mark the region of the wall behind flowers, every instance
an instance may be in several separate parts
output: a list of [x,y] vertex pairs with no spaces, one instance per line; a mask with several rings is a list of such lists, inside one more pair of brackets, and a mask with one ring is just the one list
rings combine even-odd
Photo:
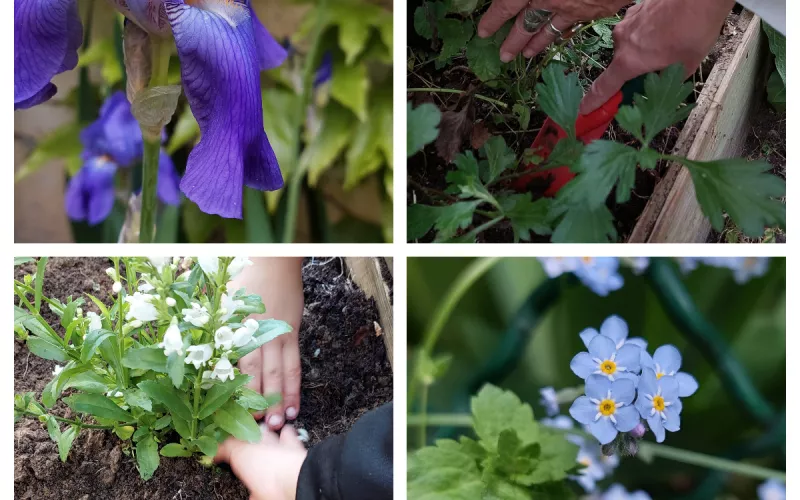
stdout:
[[[378,25],[387,26],[391,41],[391,13],[385,5],[379,14],[370,18],[370,36],[357,56],[346,65],[337,32],[340,19],[329,18],[323,48],[334,68],[343,63],[346,69],[332,74],[332,78],[320,83],[315,93],[315,106],[294,118],[298,131],[305,117],[305,126],[299,141],[304,145],[298,158],[281,158],[281,152],[293,138],[274,130],[286,131],[286,103],[295,97],[308,44],[315,3],[266,0],[254,0],[253,5],[260,18],[277,40],[296,43],[293,57],[280,68],[262,74],[265,128],[278,156],[288,186],[305,150],[318,151],[328,155],[307,168],[310,186],[300,189],[295,241],[383,241],[391,235],[391,165],[385,152],[353,178],[359,167],[349,160],[357,156],[358,130],[354,125],[347,128],[353,133],[339,139],[347,142],[336,150],[314,147],[314,138],[327,139],[320,133],[327,110],[349,99],[356,104],[344,108],[354,115],[356,106],[363,105],[365,122],[375,95],[391,95],[391,49],[381,45],[385,37],[378,35]],[[64,208],[65,169],[73,173],[80,167],[79,152],[62,144],[52,148],[41,146],[75,120],[79,73],[78,69],[57,76],[54,80],[60,91],[54,100],[34,108],[15,113],[15,171],[23,176],[15,185],[15,240],[22,242],[64,242],[73,240],[73,230]],[[98,105],[111,94],[111,84],[118,79],[118,62],[111,46],[114,34],[113,25],[119,19],[104,1],[94,3],[90,45],[83,47],[81,57],[86,62]],[[178,241],[251,241],[252,235],[241,221],[226,220],[204,214],[184,201],[180,209]],[[280,194],[265,195],[264,205],[269,207],[274,238],[281,240],[286,208],[285,188]],[[362,96],[341,95],[342,78],[350,78],[346,66],[358,68],[365,84],[349,86],[362,89]],[[170,149],[178,170],[197,135],[191,135],[175,143]],[[391,149],[391,129],[378,133],[365,142],[375,143],[388,135],[385,150]],[[169,129],[170,134],[187,107],[183,98]],[[353,3],[339,0],[326,2],[330,6]],[[117,241],[112,233],[101,236],[104,241]],[[177,57],[173,55],[171,70],[177,73]],[[356,0],[368,9],[379,4]],[[84,9],[93,2],[80,2]],[[386,115],[391,125],[390,105]],[[366,132],[376,127],[364,126]]]

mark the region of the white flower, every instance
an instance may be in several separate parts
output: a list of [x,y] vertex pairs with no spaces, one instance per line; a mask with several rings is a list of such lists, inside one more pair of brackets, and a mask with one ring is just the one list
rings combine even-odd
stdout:
[[81,317],[83,316],[83,312],[82,308],[78,307],[76,310],[76,315],[77,317]]
[[234,376],[234,372],[233,367],[229,361],[226,356],[222,356],[216,364],[213,370],[212,374],[212,378],[216,378],[223,382],[227,379],[233,380]]
[[57,376],[63,371],[64,367],[59,365],[55,365],[53,371],[53,375],[56,376]]
[[192,303],[192,309],[183,309],[181,312],[185,320],[196,327],[202,327],[210,320],[210,316],[205,307],[201,306],[197,303]]
[[186,270],[183,274],[179,275],[176,279],[177,282],[186,281],[188,280],[191,275],[191,270],[187,271]]
[[158,314],[154,305],[150,303],[155,296],[151,295],[146,295],[139,292],[135,292],[134,295],[125,297],[125,301],[131,304],[130,309],[125,318],[127,320],[136,319],[144,322],[157,320]]
[[113,285],[112,286],[112,290],[114,294],[118,294],[121,291],[122,287],[121,283],[119,281],[115,281]]
[[248,319],[241,328],[237,329],[233,336],[233,344],[237,347],[242,347],[248,344],[258,329],[259,326],[257,321],[252,319]]
[[309,436],[308,431],[302,428],[297,428],[298,438],[301,442],[306,443],[309,441]]
[[168,264],[172,259],[169,257],[147,257],[150,261],[156,268],[160,273],[164,266],[164,265]]
[[232,329],[226,326],[218,328],[215,334],[215,348],[225,350],[230,350],[234,342],[234,335]]
[[207,370],[202,373],[202,375],[201,388],[205,390],[209,389],[214,385],[213,381],[212,372],[208,370]]
[[102,329],[102,318],[93,312],[90,311],[86,313],[86,317],[90,319],[88,327],[88,331],[90,331]]
[[166,299],[166,303],[168,307],[172,307],[176,306],[177,303],[175,299],[171,297],[167,297]]
[[183,342],[180,331],[177,324],[177,321],[173,320],[165,333],[163,341],[159,345],[159,347],[164,349],[164,355],[169,356],[176,352],[179,356],[183,354]]
[[143,323],[139,320],[135,320],[127,324],[133,329],[134,329],[142,327]]
[[137,289],[141,292],[145,293],[154,290],[155,288],[154,286],[148,283],[144,283],[140,285],[139,285]]
[[194,365],[197,370],[206,363],[211,358],[213,351],[211,344],[201,344],[203,345],[191,346],[187,350],[187,355],[185,359],[185,363]]
[[179,266],[183,269],[189,269],[192,267],[193,261],[192,257],[184,257]]
[[115,268],[111,267],[110,267],[105,270],[105,271],[108,276],[116,281],[117,279],[117,274]]
[[172,264],[177,266],[180,262],[182,257],[176,256],[172,258]]
[[216,275],[219,269],[219,257],[198,257],[198,263],[203,271],[205,273],[210,276]]
[[220,321],[224,323],[225,322],[232,317],[239,308],[244,306],[244,300],[236,300],[227,294],[223,294],[221,298],[221,309],[224,309],[224,313],[220,316]]
[[246,257],[235,257],[228,267],[228,271],[231,279],[235,278],[239,274],[240,274],[245,267],[252,266],[253,262]]

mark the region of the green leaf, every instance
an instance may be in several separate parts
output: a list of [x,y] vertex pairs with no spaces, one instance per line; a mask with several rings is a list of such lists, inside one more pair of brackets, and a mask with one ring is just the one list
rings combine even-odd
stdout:
[[500,55],[499,47],[494,38],[485,38],[475,37],[466,45],[466,54],[468,65],[472,71],[480,80],[485,82],[497,78],[502,72],[503,63],[500,59]]
[[160,458],[158,452],[158,446],[153,435],[149,435],[137,442],[136,449],[136,456],[139,472],[143,480],[149,480],[153,475],[160,463]]
[[192,421],[192,412],[188,405],[183,400],[179,391],[175,390],[170,381],[166,379],[161,379],[158,381],[144,381],[139,383],[138,387],[148,395],[152,399],[166,407],[174,417],[176,416],[188,421]]
[[46,418],[46,426],[48,433],[50,437],[54,442],[58,443],[61,436],[61,432],[58,423],[52,415],[48,415]]
[[619,107],[619,109],[615,118],[616,120],[622,128],[629,132],[642,143],[645,143],[644,132],[644,125],[642,113],[639,107],[624,105]]
[[178,443],[170,443],[162,447],[160,451],[160,455],[166,457],[191,457],[193,454],[182,445]]
[[126,426],[118,426],[114,428],[114,432],[120,439],[124,441],[130,439],[134,432],[133,426],[128,425]]
[[441,64],[445,63],[447,60],[461,52],[473,36],[475,31],[474,23],[470,20],[461,20],[446,18],[438,22],[438,33],[439,37],[442,42],[442,48],[437,60]]
[[779,111],[785,112],[786,106],[786,85],[778,72],[779,71],[773,71],[768,81],[767,86],[768,99],[769,103]]
[[685,71],[682,64],[675,64],[662,71],[660,75],[653,73],[646,75],[644,84],[645,98],[639,95],[634,96],[635,106],[639,109],[644,127],[644,145],[648,146],[655,136],[668,127],[687,118],[694,105],[684,106],[683,101],[693,92],[693,86],[691,82],[685,82]]
[[37,171],[43,166],[52,160],[65,160],[67,164],[67,172],[74,174],[78,171],[82,163],[81,154],[83,146],[80,140],[80,134],[82,127],[77,123],[69,122],[49,133],[39,141],[15,175],[15,181],[18,181]]
[[775,62],[777,71],[785,87],[786,77],[786,37],[770,26],[762,20],[762,27],[768,39],[770,50],[775,57]]
[[78,306],[83,303],[83,299],[79,299],[79,301],[70,301],[66,306],[63,311],[60,319],[60,323],[63,328],[67,329],[74,319]]
[[539,484],[559,481],[563,481],[576,466],[576,457],[578,453],[578,446],[568,441],[563,434],[556,433],[542,428],[540,437],[541,455],[536,468],[525,479],[526,484]]
[[[486,186],[481,182],[478,163],[471,150],[456,156],[454,163],[456,170],[447,173],[446,178],[449,186],[445,192],[452,194],[458,194],[462,199],[477,198],[494,206],[499,207],[498,203],[494,197],[488,190]],[[499,168],[503,165],[502,158],[498,158],[496,167]],[[487,176],[493,175],[491,171]]]
[[564,74],[564,66],[550,63],[542,72],[543,82],[536,85],[536,90],[538,94],[538,101],[543,111],[565,131],[571,138],[575,138],[576,134],[575,126],[581,100],[583,96],[583,92],[578,81],[577,73]]
[[433,227],[437,232],[436,242],[451,239],[460,229],[465,229],[471,225],[474,213],[481,201],[468,201],[455,203],[448,206],[436,207],[417,204],[409,207],[407,211],[408,223],[408,238],[411,240],[421,238]]
[[502,136],[491,136],[485,143],[482,149],[483,156],[486,158],[488,168],[481,170],[481,179],[487,184],[494,182],[500,175],[508,169],[516,167],[517,164],[516,155],[513,150],[508,147]]
[[123,75],[123,68],[119,60],[117,51],[113,37],[97,39],[88,46],[79,56],[78,67],[82,68],[97,64],[99,64],[101,69],[101,75],[106,84],[111,87],[122,81]]
[[217,454],[218,444],[212,437],[208,436],[202,436],[191,442],[199,448],[201,452],[207,456],[213,457]]
[[292,328],[289,324],[283,321],[272,319],[266,320],[258,320],[259,327],[252,339],[247,345],[234,349],[233,354],[229,357],[232,361],[240,358],[260,347],[266,343],[273,340],[279,336],[291,332]]
[[125,422],[129,422],[135,420],[131,414],[122,409],[113,401],[104,395],[96,394],[79,393],[64,399],[68,406],[78,413],[86,413],[95,417]]
[[93,330],[87,333],[86,337],[82,346],[80,358],[82,364],[88,363],[94,355],[97,350],[102,343],[115,335],[113,332],[103,329]]
[[[438,27],[439,21],[445,18],[448,10],[447,3],[440,1],[431,2],[425,1],[421,6],[417,7],[414,13],[414,26],[417,33],[421,36],[429,40],[433,38],[434,27]],[[432,21],[436,25],[432,27]]]
[[557,217],[563,214],[563,217],[555,229],[551,238],[552,243],[606,243],[617,240],[617,232],[613,223],[614,217],[605,205],[592,209],[585,205],[572,205],[567,207],[561,206],[551,210],[553,216]]
[[270,88],[262,90],[262,104],[264,128],[284,176],[290,178],[294,173],[298,161],[300,129],[305,117],[305,113],[302,109],[301,97],[292,91],[281,88]]
[[272,394],[266,397],[256,391],[246,387],[242,387],[236,400],[239,404],[247,409],[252,410],[261,411],[265,410],[281,401],[281,394]]
[[537,442],[540,436],[539,427],[533,419],[533,412],[530,405],[522,403],[516,395],[509,391],[505,391],[494,386],[487,384],[472,398],[471,405],[475,432],[480,439],[482,446],[492,453],[497,451],[499,437],[504,430],[511,429],[515,431],[521,446],[526,446]]
[[65,362],[70,359],[63,347],[52,342],[51,340],[39,337],[28,337],[26,344],[31,353],[41,358],[61,362]]
[[515,241],[523,240],[527,241],[531,239],[531,233],[542,235],[546,235],[552,232],[549,218],[550,200],[544,197],[533,202],[529,193],[521,193],[497,197],[503,213],[510,221],[514,232]]
[[164,415],[164,416],[158,419],[152,427],[156,430],[160,430],[166,427],[171,423],[172,419],[170,415]]
[[[193,115],[189,106],[185,106],[175,122],[175,126],[166,147],[168,154],[172,155],[178,150],[187,145],[200,135],[199,125]],[[271,145],[274,141],[270,140]]]
[[63,388],[64,390],[71,388],[90,393],[99,394],[105,393],[109,388],[104,378],[100,375],[92,371],[85,371],[69,378]]
[[239,374],[233,379],[213,386],[205,395],[198,417],[201,420],[206,418],[228,401],[238,388],[248,383],[254,377],[244,374]]
[[410,101],[407,104],[407,156],[410,157],[420,151],[428,144],[432,142],[438,137],[439,131],[438,127],[441,120],[441,112],[433,103],[425,103],[413,109]]
[[102,301],[101,301],[96,297],[92,295],[87,293],[86,296],[88,296],[93,303],[99,308],[101,312],[101,316],[105,317],[109,317],[110,315],[108,309]]
[[410,454],[408,458],[408,497],[417,500],[471,500],[484,498],[483,494],[484,486],[479,469],[474,458],[457,442],[450,440],[438,440],[435,446],[425,447]]
[[539,167],[539,170],[544,170],[555,167],[568,166],[573,170],[577,170],[577,166],[585,149],[585,145],[580,140],[566,137],[557,142],[547,158],[545,164]]
[[36,274],[34,278],[35,287],[34,304],[35,312],[38,313],[41,311],[41,306],[42,292],[44,281],[44,276],[48,259],[47,257],[41,257],[37,262],[37,267]]
[[167,358],[164,354],[163,349],[157,346],[146,346],[148,347],[132,348],[126,350],[121,363],[126,367],[133,369],[142,369],[155,371],[159,373],[167,373]]
[[310,185],[315,187],[323,173],[333,166],[339,156],[351,142],[357,126],[358,121],[351,111],[335,102],[330,102],[322,111],[322,120],[319,131],[304,150],[300,159],[301,170],[307,170]]
[[370,84],[370,81],[366,65],[360,64],[352,66],[347,66],[342,60],[335,60],[334,64],[330,90],[331,97],[349,109],[357,116],[360,121],[365,121],[367,118],[367,96]]
[[179,355],[176,353],[172,353],[167,359],[166,367],[173,385],[176,389],[180,387],[183,381],[186,366],[185,359],[185,354]]
[[451,11],[454,12],[458,12],[464,14],[469,14],[473,12],[476,8],[478,4],[478,0],[452,0]]
[[786,218],[785,205],[778,199],[785,196],[785,181],[768,172],[772,167],[765,161],[750,162],[741,158],[704,162],[682,160],[691,175],[698,201],[704,214],[710,221],[715,230],[720,231],[724,228],[723,212],[727,212],[731,218],[746,235],[752,238],[758,238],[763,235],[764,227],[779,225],[785,228]]
[[234,401],[230,400],[213,413],[213,421],[221,428],[238,439],[254,443],[259,442],[261,438],[261,432],[258,425],[248,411]]
[[61,462],[66,462],[70,450],[75,439],[80,432],[80,428],[75,425],[71,425],[65,430],[61,434],[57,443],[58,445],[59,455]]
[[531,112],[531,108],[526,104],[519,103],[515,103],[512,108],[513,113],[516,116],[521,128],[524,130],[528,128],[530,121]]
[[385,146],[385,141],[388,137],[388,156],[391,156],[392,122],[386,118],[392,116],[392,96],[390,88],[378,88],[371,94],[370,101],[368,119],[360,123],[356,129],[355,134],[345,156],[346,162],[344,188],[351,189],[360,183],[364,178],[378,171],[385,164],[386,152],[381,148]]
[[[15,257],[14,260],[14,267],[16,267],[26,263],[33,262],[36,260],[30,257]],[[15,306],[15,309],[19,307]]]
[[628,201],[635,182],[635,177],[639,156],[639,151],[625,144],[604,140],[598,140],[589,144],[585,149],[579,163],[578,169],[580,173],[562,189],[563,199],[574,205],[586,205],[589,209],[594,209],[604,205],[610,191],[616,186],[616,197],[617,203],[623,203]]
[[130,406],[140,408],[148,412],[152,412],[152,402],[148,396],[142,391],[136,388],[125,390],[124,395],[124,401]]

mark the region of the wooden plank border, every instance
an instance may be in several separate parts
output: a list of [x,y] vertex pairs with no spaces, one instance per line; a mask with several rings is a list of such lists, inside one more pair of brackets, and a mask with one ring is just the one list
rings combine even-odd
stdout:
[[[382,335],[386,348],[387,356],[393,369],[393,311],[388,289],[381,272],[381,258],[346,257],[345,262],[351,278],[367,296],[375,299],[379,314],[380,327],[383,331]],[[391,273],[393,272],[391,263],[384,260]]]

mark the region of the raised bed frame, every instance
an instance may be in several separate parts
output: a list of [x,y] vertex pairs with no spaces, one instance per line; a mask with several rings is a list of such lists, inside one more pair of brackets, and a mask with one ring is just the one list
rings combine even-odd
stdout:
[[[767,40],[761,28],[761,18],[748,11],[743,11],[736,26],[745,31],[731,58],[718,61],[706,80],[696,106],[685,123],[672,154],[684,156],[692,160],[705,161],[738,156],[749,134],[750,117],[758,103],[769,73],[769,52]],[[629,243],[706,243],[712,227],[698,204],[689,172],[681,164],[671,163],[665,175],[658,183],[628,240]]]

